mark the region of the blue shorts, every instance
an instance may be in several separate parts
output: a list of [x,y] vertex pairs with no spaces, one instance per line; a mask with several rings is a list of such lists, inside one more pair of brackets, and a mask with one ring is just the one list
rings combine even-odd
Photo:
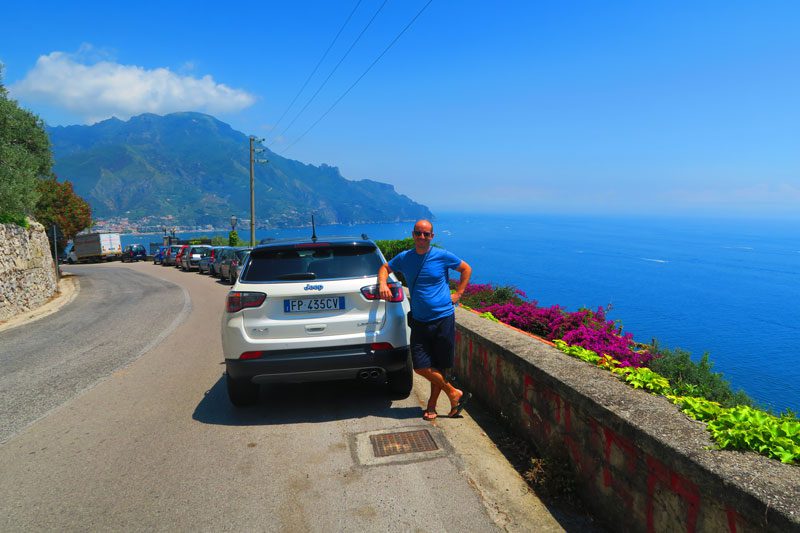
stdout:
[[414,369],[432,368],[443,370],[452,368],[454,363],[455,349],[455,315],[451,314],[443,318],[430,322],[413,321],[411,328],[411,352]]

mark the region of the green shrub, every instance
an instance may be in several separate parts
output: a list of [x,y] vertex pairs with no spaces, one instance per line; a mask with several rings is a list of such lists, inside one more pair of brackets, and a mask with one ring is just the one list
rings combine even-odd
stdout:
[[393,240],[377,240],[375,242],[387,261],[388,261],[400,253],[406,250],[413,249],[415,246],[412,238],[405,238],[407,239]]
[[29,228],[29,223],[27,218],[25,215],[14,213],[0,213],[0,223],[7,224],[15,224],[21,227],[25,228]]
[[[463,294],[460,300],[461,305],[475,309],[492,305],[509,303],[520,304],[524,301],[521,296],[522,293],[512,286],[503,286],[497,287],[490,284],[469,284]],[[451,289],[454,289],[456,284],[454,280],[451,280]]]
[[788,464],[796,464],[800,459],[800,423],[794,415],[788,414],[780,417],[743,405],[728,408],[722,407],[719,403],[702,398],[669,396],[670,400],[681,408],[683,412],[694,419],[706,422],[707,428],[720,449],[745,450],[753,451]]
[[674,394],[681,396],[701,396],[709,400],[717,402],[724,407],[732,407],[738,405],[752,406],[754,402],[746,393],[740,390],[734,392],[723,374],[713,371],[713,364],[709,360],[709,353],[704,353],[699,362],[692,361],[690,352],[677,348],[673,350],[662,348],[654,341],[650,349],[655,356],[648,366],[654,371],[668,379],[672,385]]

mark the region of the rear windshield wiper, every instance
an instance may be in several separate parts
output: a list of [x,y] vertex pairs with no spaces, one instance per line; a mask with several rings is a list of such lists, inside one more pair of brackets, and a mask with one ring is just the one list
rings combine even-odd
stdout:
[[277,280],[309,280],[316,279],[316,274],[312,272],[298,272],[296,273],[292,273],[281,275],[276,277]]

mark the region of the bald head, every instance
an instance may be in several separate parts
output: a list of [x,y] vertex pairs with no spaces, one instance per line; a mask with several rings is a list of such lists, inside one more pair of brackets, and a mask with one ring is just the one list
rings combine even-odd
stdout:
[[433,232],[433,225],[429,220],[425,219],[421,219],[416,222],[414,226],[414,230]]

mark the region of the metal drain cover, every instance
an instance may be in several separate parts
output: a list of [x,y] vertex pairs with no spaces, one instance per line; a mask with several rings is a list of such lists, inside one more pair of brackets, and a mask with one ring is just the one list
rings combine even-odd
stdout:
[[428,452],[437,450],[438,448],[429,431],[426,429],[422,430],[369,435],[375,457],[384,457],[394,455],[418,452]]
[[352,453],[356,462],[364,466],[410,463],[444,457],[453,453],[452,446],[448,443],[439,429],[432,427],[420,428],[421,424],[353,434],[349,437]]

